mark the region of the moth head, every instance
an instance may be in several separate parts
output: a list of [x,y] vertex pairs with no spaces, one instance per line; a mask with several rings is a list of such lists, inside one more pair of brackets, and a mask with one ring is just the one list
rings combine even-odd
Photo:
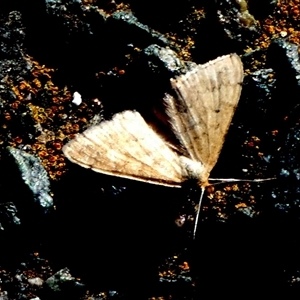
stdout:
[[199,186],[202,187],[209,185],[208,182],[209,173],[206,170],[206,169],[202,163],[198,161],[194,161],[186,157],[182,156],[180,158],[180,162],[182,170],[183,177],[188,180],[189,179],[196,180]]

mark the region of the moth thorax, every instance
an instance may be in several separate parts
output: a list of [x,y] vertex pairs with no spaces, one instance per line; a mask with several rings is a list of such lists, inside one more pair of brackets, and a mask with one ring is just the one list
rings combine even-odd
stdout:
[[207,182],[208,178],[208,173],[207,175],[204,166],[201,162],[197,161],[194,161],[186,157],[182,156],[181,155],[180,160],[182,171],[183,177],[186,179],[196,179],[199,183],[201,182],[202,183]]

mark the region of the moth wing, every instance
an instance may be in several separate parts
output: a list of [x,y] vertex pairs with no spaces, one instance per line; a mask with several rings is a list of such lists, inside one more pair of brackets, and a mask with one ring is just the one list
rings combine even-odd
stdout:
[[205,167],[208,174],[216,163],[218,159],[223,143],[241,94],[241,86],[243,78],[243,65],[238,55],[234,54],[224,56],[220,57],[203,65],[198,65],[197,67],[183,75],[171,80],[171,85],[175,92],[176,96],[166,95],[164,99],[166,107],[166,112],[169,118],[172,130],[183,147],[185,148],[189,158],[195,161],[200,161]]
[[95,171],[105,174],[127,178],[155,184],[176,187],[180,187],[184,178],[179,155],[171,150],[164,141],[146,123],[139,113],[131,110],[116,114],[110,121],[105,121],[95,126],[93,126],[77,136],[63,147],[63,151],[65,155],[69,160],[86,168],[90,168]]

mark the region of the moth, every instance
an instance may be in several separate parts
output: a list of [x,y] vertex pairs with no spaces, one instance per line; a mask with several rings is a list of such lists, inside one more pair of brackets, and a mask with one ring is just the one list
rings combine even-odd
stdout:
[[171,187],[180,187],[185,180],[195,179],[202,190],[194,230],[195,235],[203,193],[208,183],[210,173],[217,161],[241,94],[243,75],[243,64],[237,54],[229,54],[195,67],[186,73],[170,80],[174,95],[166,94],[163,100],[165,112],[168,117],[168,125],[181,146],[171,145],[169,141],[151,127],[137,111],[125,111],[114,115],[112,119],[91,127],[77,136],[63,147],[63,154],[72,162],[100,173]]

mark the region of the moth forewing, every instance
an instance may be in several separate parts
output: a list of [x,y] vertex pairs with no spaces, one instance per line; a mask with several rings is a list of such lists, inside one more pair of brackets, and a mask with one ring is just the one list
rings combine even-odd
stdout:
[[161,137],[154,132],[147,124],[138,112],[130,111],[125,111],[114,116],[112,120],[103,122],[100,124],[92,127],[77,136],[63,147],[63,151],[66,157],[72,161],[85,167],[90,168],[97,172],[160,185],[179,187],[183,180],[183,173],[179,155],[170,149]]
[[240,58],[235,54],[225,56],[221,57],[204,65],[200,65],[191,71],[175,79],[171,79],[171,83],[176,95],[166,95],[164,99],[166,109],[170,122],[170,127],[191,159],[196,161],[200,161],[205,167],[209,174],[217,161],[227,132],[240,97],[241,89],[241,85],[243,78],[243,67]]

